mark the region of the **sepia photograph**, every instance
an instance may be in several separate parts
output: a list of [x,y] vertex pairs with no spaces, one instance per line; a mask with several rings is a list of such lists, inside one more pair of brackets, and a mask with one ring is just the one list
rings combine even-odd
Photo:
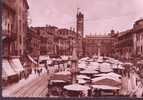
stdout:
[[94,98],[98,97],[135,98],[143,98],[143,0],[2,0],[2,37],[2,72],[1,76],[2,84],[2,97],[15,97],[19,98],[24,97],[33,98],[69,98],[74,97],[81,98],[90,97]]

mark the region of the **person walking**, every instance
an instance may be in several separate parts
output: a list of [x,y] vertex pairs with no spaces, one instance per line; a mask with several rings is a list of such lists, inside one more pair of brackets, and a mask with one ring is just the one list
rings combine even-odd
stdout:
[[122,80],[121,78],[122,83],[120,91],[119,91],[121,96],[127,96],[128,94],[128,72],[127,74],[126,70],[124,70],[122,76]]
[[49,73],[49,72],[47,64],[45,62],[45,68],[48,75]]
[[40,77],[40,69],[37,69],[38,74]]
[[34,70],[35,74],[37,73],[36,67]]

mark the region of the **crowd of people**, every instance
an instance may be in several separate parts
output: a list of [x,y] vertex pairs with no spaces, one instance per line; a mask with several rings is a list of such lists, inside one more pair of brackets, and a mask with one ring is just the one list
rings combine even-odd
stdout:
[[123,70],[122,75],[122,86],[120,91],[120,95],[130,97],[143,97],[143,77],[141,75],[141,68],[143,68],[143,65],[142,64],[138,65],[133,65],[134,64],[130,65],[126,65],[124,66],[125,68],[125,70]]

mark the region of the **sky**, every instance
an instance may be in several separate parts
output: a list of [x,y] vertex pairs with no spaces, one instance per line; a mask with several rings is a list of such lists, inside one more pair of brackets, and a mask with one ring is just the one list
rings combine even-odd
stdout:
[[143,0],[28,0],[29,8],[30,6],[29,13],[29,19],[31,19],[31,21],[29,21],[30,26],[40,26],[51,25],[56,26],[60,28],[66,28],[70,29],[70,27],[72,27],[76,28],[76,20],[77,8],[80,8],[80,10],[84,15],[84,34],[89,35],[89,34],[93,35],[98,34],[105,34],[109,33],[112,28],[116,31],[120,31],[119,32],[127,30],[132,28],[135,21],[141,18],[143,18]]

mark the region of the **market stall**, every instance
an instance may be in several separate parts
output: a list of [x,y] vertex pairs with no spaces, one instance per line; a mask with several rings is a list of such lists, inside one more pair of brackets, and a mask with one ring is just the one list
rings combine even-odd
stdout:
[[107,85],[92,85],[93,93],[92,92],[93,96],[114,96],[119,94],[119,92],[120,88],[118,87],[111,86]]

